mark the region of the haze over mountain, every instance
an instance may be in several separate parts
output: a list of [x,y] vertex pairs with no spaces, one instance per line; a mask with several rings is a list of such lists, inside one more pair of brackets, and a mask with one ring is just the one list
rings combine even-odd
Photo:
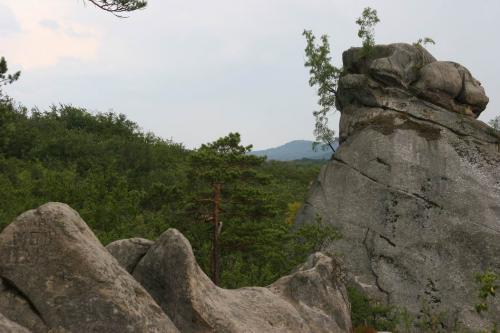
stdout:
[[[331,149],[323,149],[319,146],[315,151],[313,148],[313,141],[305,140],[294,140],[277,147],[261,150],[251,152],[251,154],[258,156],[267,156],[268,160],[272,160],[287,161],[304,159],[325,160],[329,160],[332,154]],[[338,146],[338,140],[335,140],[334,145],[335,150]]]

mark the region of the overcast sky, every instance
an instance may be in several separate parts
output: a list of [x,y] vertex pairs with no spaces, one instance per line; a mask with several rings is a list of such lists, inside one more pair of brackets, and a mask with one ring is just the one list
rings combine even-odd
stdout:
[[[245,144],[252,144],[258,149],[276,146],[295,139],[312,139],[313,119],[311,113],[316,107],[315,91],[308,86],[308,72],[303,66],[305,42],[301,34],[304,28],[312,29],[317,35],[327,33],[330,37],[334,60],[339,65],[342,50],[361,44],[356,35],[357,27],[354,22],[365,6],[377,8],[381,21],[376,28],[376,43],[413,42],[422,37],[432,37],[437,44],[428,48],[438,59],[456,61],[466,66],[483,85],[490,98],[490,103],[479,119],[486,121],[499,114],[500,96],[499,24],[500,1],[417,0],[413,1],[300,0],[150,0],[147,9],[133,13],[126,19],[118,19],[80,0],[0,0],[0,54],[6,57],[12,70],[23,70],[20,81],[6,88],[7,93],[26,106],[45,108],[52,104],[71,104],[95,111],[112,111],[125,114],[146,130],[192,147],[211,141],[232,131],[241,132]],[[338,126],[337,116],[332,119],[334,127]]]

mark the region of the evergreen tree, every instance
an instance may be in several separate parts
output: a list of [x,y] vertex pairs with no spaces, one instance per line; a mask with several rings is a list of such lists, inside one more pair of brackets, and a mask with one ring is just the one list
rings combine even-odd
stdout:
[[240,144],[241,139],[239,133],[232,133],[211,143],[204,144],[190,155],[190,177],[191,185],[194,195],[193,207],[198,221],[209,223],[212,226],[210,272],[213,282],[218,285],[220,284],[221,270],[221,235],[224,223],[234,223],[235,220],[258,219],[266,215],[266,204],[256,205],[254,201],[258,201],[262,194],[257,186],[266,180],[257,172],[257,168],[264,162],[265,158],[246,154],[251,150],[252,146],[244,146]]
[[3,95],[1,87],[8,84],[11,84],[19,79],[21,72],[19,71],[13,74],[8,74],[8,69],[7,62],[4,57],[1,57],[0,60],[0,100],[3,96]]

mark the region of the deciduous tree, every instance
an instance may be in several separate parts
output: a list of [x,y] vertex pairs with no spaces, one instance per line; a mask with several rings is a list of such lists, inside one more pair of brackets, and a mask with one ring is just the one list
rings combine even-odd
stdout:
[[[334,130],[330,128],[328,123],[330,114],[335,111],[338,80],[342,74],[342,69],[333,65],[331,61],[331,50],[327,35],[320,36],[320,43],[316,45],[316,38],[311,30],[304,30],[303,34],[306,39],[306,43],[305,54],[306,58],[305,65],[310,71],[309,86],[317,88],[319,110],[313,111],[313,115],[315,119],[314,133],[316,140],[316,145],[319,144],[330,147],[333,152],[335,151],[334,146],[335,134]],[[369,7],[363,9],[362,16],[355,21],[359,26],[358,36],[361,38],[364,49],[368,52],[370,48],[374,46],[375,42],[374,33],[374,25],[380,21],[375,10]]]

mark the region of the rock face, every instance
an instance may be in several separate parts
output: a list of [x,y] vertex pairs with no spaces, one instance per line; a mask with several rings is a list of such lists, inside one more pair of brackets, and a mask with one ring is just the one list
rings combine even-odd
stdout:
[[2,231],[0,238],[0,276],[3,280],[4,290],[0,290],[0,310],[6,298],[10,297],[14,305],[29,315],[3,313],[14,317],[10,319],[37,332],[45,332],[42,323],[53,332],[178,332],[174,325],[150,296],[118,263],[100,243],[76,212],[66,205],[57,203],[50,203],[24,213]]
[[127,272],[132,273],[136,266],[149,249],[155,242],[145,239],[141,238],[132,238],[130,239],[118,240],[107,245],[106,248],[117,260],[121,266],[127,270]]
[[456,319],[465,327],[484,330],[492,321],[500,325],[500,299],[492,303],[490,312],[481,318],[473,309],[477,302],[478,287],[474,275],[489,268],[500,270],[500,134],[476,119],[489,102],[479,82],[460,64],[437,61],[421,47],[404,44],[378,45],[368,56],[357,47],[344,52],[343,60],[346,73],[339,81],[337,107],[341,110],[340,133],[341,146],[312,186],[307,202],[297,219],[298,224],[312,221],[318,213],[327,222],[338,228],[344,237],[332,245],[334,251],[342,254],[356,284],[374,298],[407,309],[416,317],[428,310],[435,314],[442,314],[450,321]]
[[280,296],[292,304],[306,322],[311,332],[348,332],[351,325],[350,312],[350,307],[346,292],[344,285],[345,279],[344,273],[340,269],[341,265],[330,257],[318,252],[309,256],[308,260],[291,274],[280,279],[268,287],[272,292]]
[[0,332],[11,333],[30,333],[30,331],[14,322],[11,321],[0,313]]
[[40,316],[26,297],[12,285],[0,278],[0,314],[2,314],[10,320],[19,324],[27,328],[34,333],[40,333],[47,332],[48,328],[45,324]]
[[168,229],[155,243],[135,268],[133,275],[149,292],[182,332],[239,332],[243,333],[280,332],[296,333],[319,332],[351,332],[349,304],[346,297],[345,288],[341,282],[337,265],[331,259],[320,254],[313,255],[308,262],[290,276],[284,277],[268,288],[253,287],[230,290],[219,288],[204,274],[196,262],[189,242],[176,229]]

